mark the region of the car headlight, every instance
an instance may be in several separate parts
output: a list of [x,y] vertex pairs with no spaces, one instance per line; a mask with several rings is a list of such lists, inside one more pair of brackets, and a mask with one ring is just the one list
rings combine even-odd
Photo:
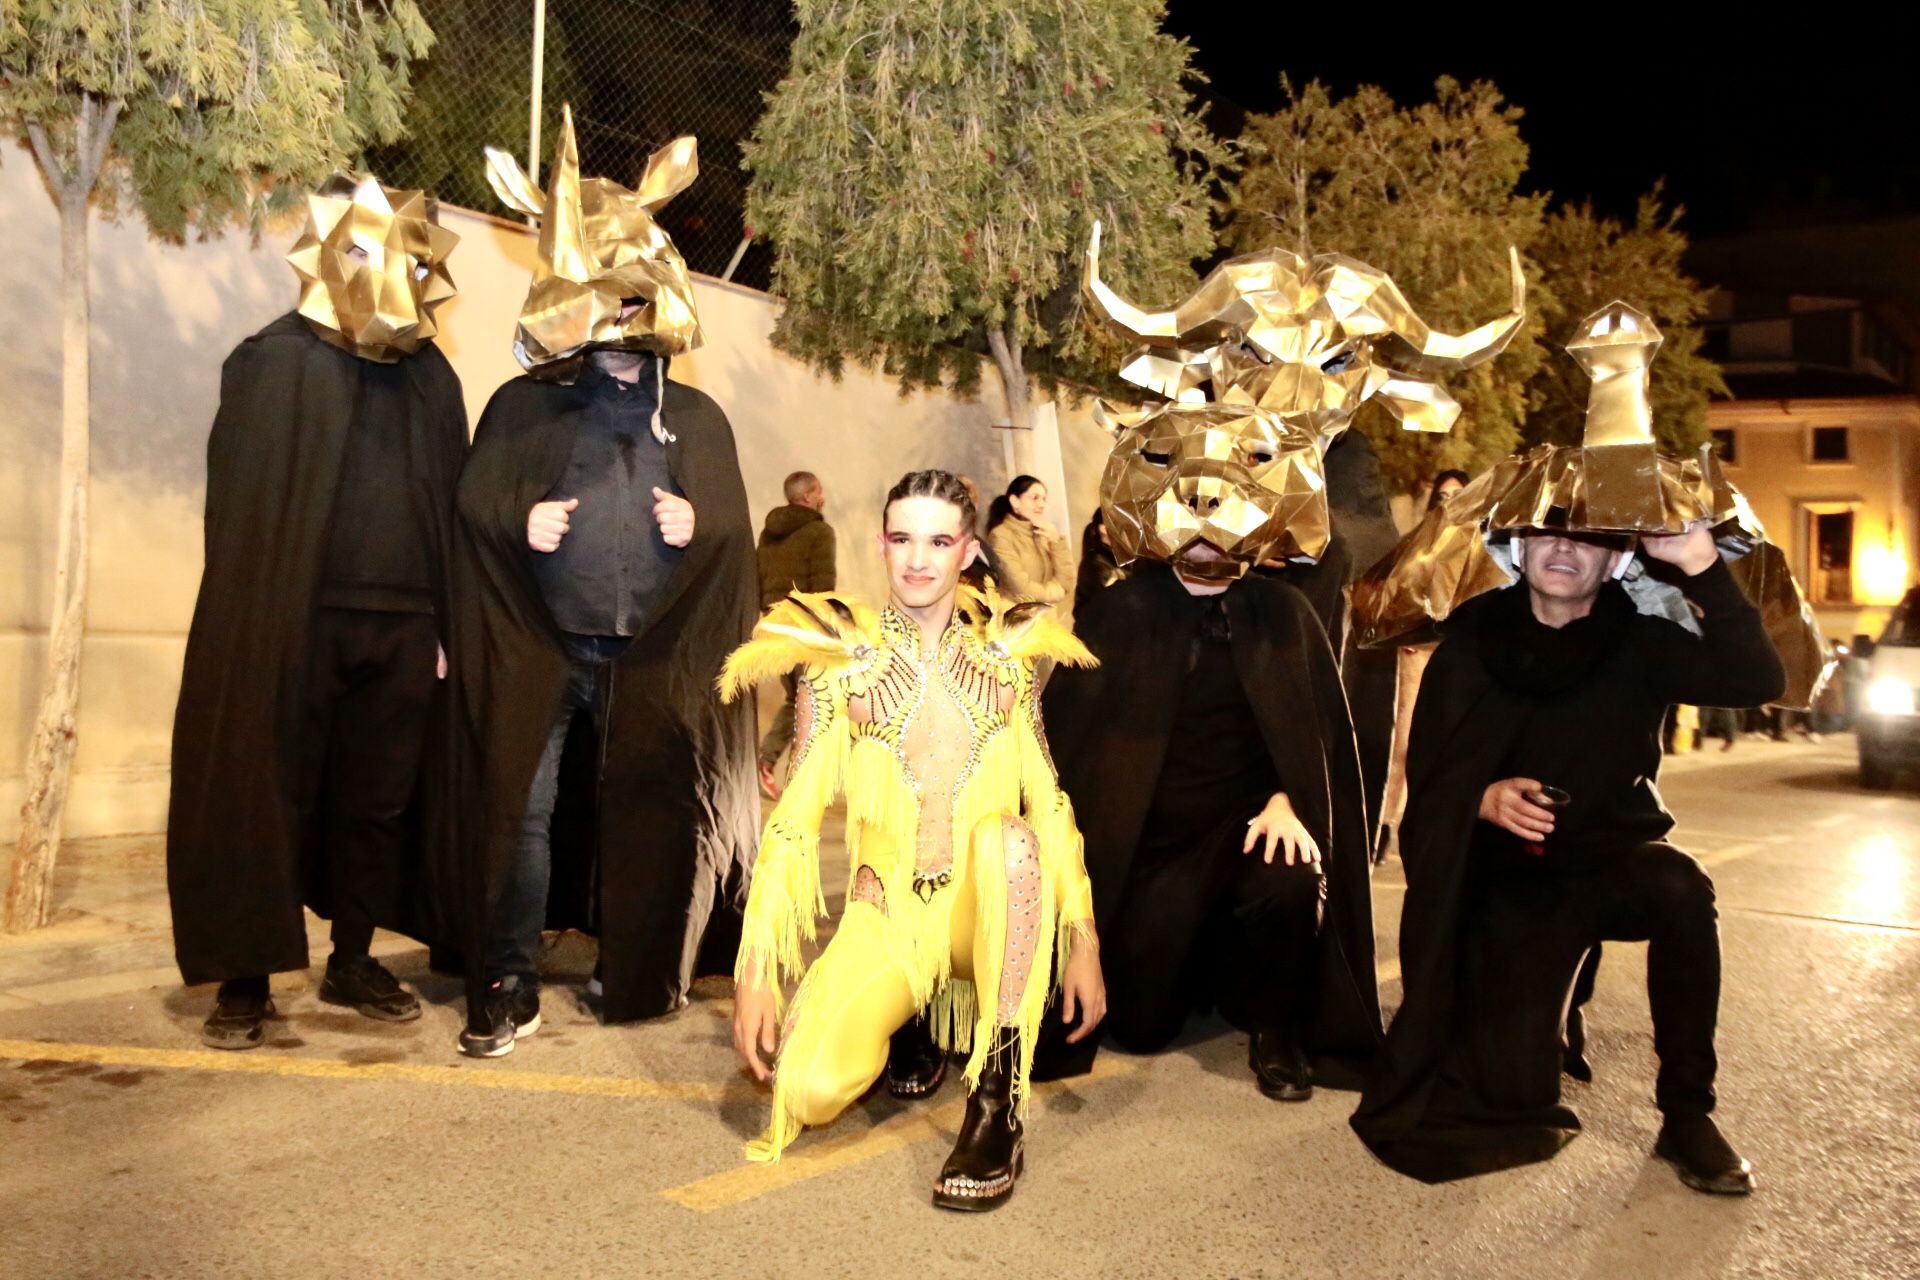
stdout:
[[1868,689],[1868,709],[1875,713],[1900,715],[1913,714],[1916,708],[1914,689],[1904,680],[1897,677],[1888,676],[1873,680]]

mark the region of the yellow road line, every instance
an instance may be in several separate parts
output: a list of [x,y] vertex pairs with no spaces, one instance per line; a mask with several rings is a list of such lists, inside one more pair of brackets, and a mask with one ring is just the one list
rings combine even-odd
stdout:
[[714,1102],[729,1092],[727,1083],[657,1081],[644,1078],[566,1075],[502,1070],[479,1066],[470,1067],[401,1063],[352,1063],[328,1059],[294,1057],[259,1051],[229,1052],[10,1040],[0,1040],[0,1059],[86,1063],[114,1066],[337,1080],[397,1082],[581,1096]]
[[[935,1138],[951,1138],[964,1117],[965,1099],[957,1099],[937,1108],[912,1110],[886,1120],[866,1131],[809,1138],[785,1151],[777,1161],[765,1164],[749,1162],[689,1184],[662,1191],[663,1198],[702,1213],[721,1209]],[[1036,1097],[1045,1098],[1071,1087],[1127,1075],[1138,1068],[1133,1061],[1105,1053],[1096,1059],[1092,1072],[1071,1081],[1049,1082],[1035,1086]]]

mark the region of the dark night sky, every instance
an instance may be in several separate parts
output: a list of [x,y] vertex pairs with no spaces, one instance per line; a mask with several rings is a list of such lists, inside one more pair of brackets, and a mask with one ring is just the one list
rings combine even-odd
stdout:
[[[1280,106],[1280,73],[1300,84],[1318,78],[1340,96],[1362,83],[1380,84],[1401,104],[1426,100],[1438,75],[1491,80],[1527,114],[1519,126],[1533,156],[1526,186],[1570,200],[1590,197],[1603,213],[1630,213],[1637,195],[1664,177],[1669,197],[1687,207],[1684,227],[1696,237],[1780,224],[1841,222],[1920,211],[1920,21],[1886,16],[1895,6],[1828,5],[1835,24],[1825,31],[1807,17],[1823,7],[1796,8],[1791,32],[1767,24],[1760,6],[1723,10],[1739,16],[1716,28],[1673,17],[1685,8],[1642,4],[1540,6],[1526,28],[1468,17],[1445,24],[1456,35],[1428,29],[1399,7],[1318,7],[1321,23],[1249,17],[1250,0],[1171,0],[1168,30],[1189,40],[1215,95],[1255,112]],[[1472,6],[1431,4],[1425,12],[1473,15]],[[1630,34],[1603,35],[1607,18]]]

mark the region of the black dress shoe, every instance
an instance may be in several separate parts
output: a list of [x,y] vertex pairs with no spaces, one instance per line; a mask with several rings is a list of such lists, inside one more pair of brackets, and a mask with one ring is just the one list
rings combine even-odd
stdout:
[[1745,1195],[1754,1191],[1755,1183],[1750,1164],[1731,1147],[1708,1114],[1666,1116],[1654,1149],[1654,1154],[1674,1165],[1682,1182],[1692,1189],[1710,1194]]
[[1592,1066],[1584,1052],[1586,1040],[1584,1029],[1584,1016],[1580,1007],[1576,1006],[1568,1010],[1563,1044],[1563,1069],[1568,1076],[1582,1082],[1591,1083],[1593,1076]]
[[1018,1038],[1015,1032],[999,1028],[975,1090],[970,1094],[960,1133],[936,1183],[932,1198],[934,1206],[958,1211],[983,1212],[997,1208],[1009,1198],[1023,1170],[1024,1129],[1012,1105],[1012,1084],[1018,1057]]
[[344,958],[336,955],[329,958],[318,996],[322,1002],[354,1008],[365,1016],[378,1020],[397,1022],[416,1020],[421,1016],[421,1008],[416,997],[402,986],[379,962],[369,955],[360,955]]
[[1305,1054],[1295,1036],[1255,1031],[1249,1045],[1249,1063],[1261,1093],[1272,1099],[1291,1102],[1304,1101],[1312,1097],[1311,1069]]
[[947,1070],[947,1055],[934,1042],[924,1019],[917,1017],[892,1034],[885,1074],[888,1092],[897,1099],[913,1099],[928,1096],[939,1089]]
[[214,1009],[203,1024],[202,1042],[213,1048],[225,1050],[245,1050],[259,1047],[264,1041],[264,1020],[275,1015],[275,1008],[269,996],[251,991],[233,991],[223,984]]

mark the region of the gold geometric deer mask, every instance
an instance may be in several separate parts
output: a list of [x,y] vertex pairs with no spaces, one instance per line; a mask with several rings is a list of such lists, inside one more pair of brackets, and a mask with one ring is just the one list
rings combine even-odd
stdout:
[[487,147],[487,178],[499,198],[512,209],[541,221],[534,277],[516,328],[514,351],[519,362],[532,376],[570,384],[589,348],[643,351],[669,356],[693,350],[703,343],[686,262],[652,214],[698,177],[697,139],[684,135],[651,155],[638,188],[630,189],[606,178],[581,178],[571,110],[568,105],[547,190],[542,195],[512,155]]

